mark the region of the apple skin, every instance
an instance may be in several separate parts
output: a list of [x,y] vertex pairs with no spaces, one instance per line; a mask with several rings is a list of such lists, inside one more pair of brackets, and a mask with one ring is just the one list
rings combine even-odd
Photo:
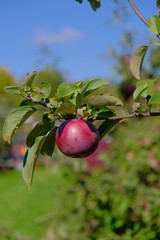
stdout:
[[67,120],[60,125],[56,132],[56,142],[59,149],[64,155],[74,158],[81,158],[86,157],[92,154],[97,148],[99,144],[100,139],[99,134],[96,128],[91,122],[85,121],[81,119],[69,119],[71,120]]

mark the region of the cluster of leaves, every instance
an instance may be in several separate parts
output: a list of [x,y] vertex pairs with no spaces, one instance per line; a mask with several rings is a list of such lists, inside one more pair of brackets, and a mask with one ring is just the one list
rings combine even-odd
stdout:
[[[133,95],[134,100],[139,104],[136,104],[138,112],[139,111],[143,111],[144,109],[141,105],[139,101],[140,98],[145,98],[146,100],[146,104],[151,111],[153,103],[154,104],[160,104],[160,93],[155,91],[155,85],[156,85],[159,78],[159,76],[154,76],[154,79],[146,78],[148,79],[142,79],[140,72],[142,67],[143,61],[146,54],[150,47],[154,45],[158,47],[160,46],[159,42],[153,42],[148,45],[141,46],[136,49],[132,56],[130,64],[130,67],[132,75],[138,80],[139,80],[136,85],[136,89]],[[160,38],[160,17],[158,16],[152,16],[148,21],[148,27],[151,33],[155,35],[159,38]],[[157,5],[158,9],[160,5],[159,1],[157,1]]]
[[103,79],[92,79],[85,82],[80,81],[73,84],[71,84],[64,82],[60,84],[54,97],[50,97],[51,91],[50,83],[44,82],[41,83],[42,88],[33,86],[33,82],[36,78],[37,72],[33,72],[32,74],[28,74],[25,79],[24,82],[17,85],[6,87],[5,91],[10,94],[22,96],[24,98],[19,107],[10,112],[4,123],[3,130],[3,138],[10,143],[12,137],[17,130],[34,112],[41,111],[42,118],[31,131],[28,135],[26,142],[28,149],[24,158],[23,177],[28,186],[31,186],[35,164],[38,157],[39,153],[51,156],[54,151],[56,130],[59,125],[61,120],[76,118],[81,118],[87,121],[92,121],[102,119],[104,120],[99,124],[98,129],[101,138],[115,125],[119,122],[108,118],[116,115],[114,108],[114,106],[122,106],[121,100],[108,92],[108,81]]

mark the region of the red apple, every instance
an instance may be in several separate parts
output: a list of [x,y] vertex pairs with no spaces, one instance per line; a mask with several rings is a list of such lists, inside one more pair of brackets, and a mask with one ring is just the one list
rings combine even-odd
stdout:
[[95,151],[98,146],[100,139],[99,134],[95,126],[90,122],[79,119],[70,119],[72,120],[67,120],[61,124],[57,130],[56,135],[56,142],[59,149],[63,154],[73,158],[86,157],[90,155]]

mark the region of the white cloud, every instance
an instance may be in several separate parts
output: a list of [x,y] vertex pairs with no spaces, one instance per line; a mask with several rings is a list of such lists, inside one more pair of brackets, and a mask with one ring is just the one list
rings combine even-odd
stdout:
[[49,33],[43,30],[37,31],[33,38],[34,43],[43,44],[47,44],[62,43],[68,43],[77,40],[79,40],[82,36],[83,35],[82,32],[81,32],[76,29],[69,27],[67,27],[58,33]]

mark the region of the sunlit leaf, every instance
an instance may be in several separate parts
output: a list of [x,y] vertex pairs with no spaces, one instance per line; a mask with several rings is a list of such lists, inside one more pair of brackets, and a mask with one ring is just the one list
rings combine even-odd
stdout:
[[7,86],[4,88],[6,93],[8,93],[14,95],[19,95],[20,94],[20,90],[22,86],[22,84],[16,84],[18,85],[11,86]]
[[148,27],[149,29],[152,34],[158,35],[160,31],[160,18],[157,16],[152,16],[148,21]]
[[160,104],[160,93],[158,92],[154,94],[149,101],[149,104]]
[[67,97],[72,95],[74,92],[79,90],[79,86],[72,84],[70,84],[65,82],[61,84],[60,84],[57,90],[57,93],[55,95],[56,99],[59,100]]
[[143,97],[145,97],[149,95],[151,95],[153,87],[155,83],[156,79],[154,80],[147,80],[148,82],[148,86],[147,90],[146,94],[147,92],[146,96]]
[[137,82],[136,85],[137,88],[136,89],[134,93],[133,92],[133,96],[134,100],[138,99],[139,96],[146,97],[149,95],[151,95],[152,89],[155,82],[155,80],[149,79],[145,79],[147,80],[142,80]]
[[85,83],[80,91],[77,95],[76,102],[77,107],[79,107],[80,109],[82,101],[82,100],[88,87],[90,83],[89,81],[86,83]]
[[83,81],[77,81],[79,82],[75,82],[74,85],[78,86],[78,87],[82,85],[83,83]]
[[60,103],[54,98],[50,98],[50,105],[54,108],[58,108],[60,105]]
[[83,99],[82,104],[84,103],[88,103],[88,102],[91,98],[95,96],[104,94],[109,93],[116,94],[115,87],[115,86],[108,84],[106,85],[105,85],[86,94]]
[[69,102],[76,106],[77,105],[76,102],[77,97],[78,93],[79,92],[75,92],[75,94],[74,92],[70,98],[69,98],[68,102]]
[[47,96],[48,98],[51,92],[51,85],[49,83],[45,82],[41,82],[41,84],[43,88],[41,90],[42,95],[46,98]]
[[3,127],[3,136],[4,140],[9,142],[10,143],[11,138],[17,129],[32,115],[35,111],[31,106],[22,106],[15,109],[11,112],[10,112],[5,121]]
[[147,89],[148,85],[146,82],[144,85],[137,87],[133,94],[133,96],[134,100],[135,100],[141,95],[143,91]]
[[148,46],[142,46],[138,48],[137,48],[135,52],[133,54],[132,59],[131,57],[130,67],[132,75],[137,79],[140,79],[140,72],[143,60],[146,53],[148,49]]
[[104,86],[108,85],[108,81],[104,79],[99,78],[101,79],[91,79],[85,82],[82,87],[80,92],[79,92],[77,96],[76,103],[77,107],[79,107],[80,108],[83,102],[83,98],[86,98],[87,95],[92,93]]
[[87,81],[84,85],[85,87],[85,84],[88,84],[88,88],[87,86],[85,93],[88,92],[92,92],[92,91],[97,89],[108,84],[108,81],[107,80],[102,78],[97,78],[99,79],[92,79]]
[[27,74],[26,78],[24,80],[24,85],[28,87],[31,87],[34,80],[37,74],[37,73],[35,70],[33,73],[29,74]]

